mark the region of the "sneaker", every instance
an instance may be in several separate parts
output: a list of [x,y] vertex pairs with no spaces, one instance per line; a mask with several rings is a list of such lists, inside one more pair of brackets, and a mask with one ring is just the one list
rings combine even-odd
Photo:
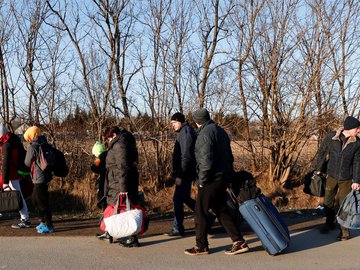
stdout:
[[133,236],[135,237],[130,237],[125,241],[120,241],[119,244],[121,247],[129,248],[136,247],[140,247],[140,244],[137,237]]
[[45,226],[42,227],[37,230],[37,232],[42,234],[43,233],[52,233],[56,230],[52,227],[49,227],[45,225]]
[[176,237],[181,236],[179,237],[184,237],[185,233],[184,235],[184,232],[176,231],[177,230],[173,230],[167,233],[164,233],[164,235],[174,237]]
[[96,234],[96,236],[99,240],[108,239],[109,239],[110,235],[109,236],[108,232],[104,232],[104,233],[101,234],[101,233]]
[[40,224],[36,226],[37,231],[38,230],[43,227],[47,225],[46,224],[42,222]]
[[231,249],[227,249],[225,252],[225,254],[229,255],[233,255],[243,253],[249,251],[249,248],[246,242],[247,241],[241,240],[243,241],[238,241],[234,242]]
[[17,229],[22,228],[30,228],[31,226],[31,222],[28,220],[21,220],[21,222],[20,223],[11,225],[11,228]]
[[188,249],[187,249],[183,252],[187,255],[193,256],[202,255],[207,255],[209,254],[209,250],[208,247],[203,248],[199,248],[195,246],[195,247]]

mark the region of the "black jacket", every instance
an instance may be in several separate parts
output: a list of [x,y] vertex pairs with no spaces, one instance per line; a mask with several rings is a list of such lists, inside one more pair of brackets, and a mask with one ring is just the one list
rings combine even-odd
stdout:
[[332,177],[338,180],[352,180],[353,182],[360,183],[360,139],[357,137],[349,137],[347,141],[344,146],[340,138],[341,130],[329,132],[320,147],[317,153],[316,162],[316,170],[319,172],[328,158],[327,170],[327,174]]
[[132,202],[136,203],[138,192],[138,184],[139,184],[137,167],[138,155],[135,138],[132,134],[124,129],[122,129],[118,135],[112,140],[107,151],[106,162],[107,173],[106,174],[106,195],[108,204],[115,204],[119,196],[120,192],[128,192],[129,197]]
[[198,135],[195,146],[195,156],[197,163],[198,184],[203,185],[215,181],[229,181],[230,176],[233,171],[233,162],[234,160],[230,144],[230,140],[225,130],[220,127],[211,120],[201,126],[198,131]]
[[173,177],[178,177],[186,181],[190,181],[195,179],[196,175],[196,164],[194,152],[195,143],[196,139],[196,135],[192,127],[185,123],[184,123],[179,131],[177,135],[173,153]]

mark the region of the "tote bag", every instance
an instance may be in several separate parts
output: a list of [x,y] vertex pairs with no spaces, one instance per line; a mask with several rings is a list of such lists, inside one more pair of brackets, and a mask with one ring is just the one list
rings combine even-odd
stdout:
[[[107,217],[103,219],[105,224],[106,230],[109,234],[111,236],[115,238],[121,238],[136,235],[141,231],[143,214],[141,209],[130,209],[130,203],[128,198],[127,194],[120,194],[120,197],[115,207],[113,216]],[[124,195],[126,199],[126,211],[118,213],[119,205],[119,200],[123,200],[122,199]]]

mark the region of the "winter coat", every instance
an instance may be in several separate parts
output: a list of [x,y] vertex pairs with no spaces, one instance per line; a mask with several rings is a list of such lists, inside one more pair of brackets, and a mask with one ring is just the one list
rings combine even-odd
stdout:
[[106,184],[106,161],[107,151],[105,151],[101,153],[97,159],[97,162],[92,165],[91,164],[91,169],[94,173],[98,174],[98,176],[96,180],[95,186],[97,190],[97,198],[99,203],[98,204],[99,208],[103,208],[102,206],[102,202],[107,198],[103,197],[105,196]]
[[10,132],[8,132],[1,137],[0,148],[0,160],[1,176],[3,184],[9,184],[9,181],[14,180],[18,180],[22,178],[17,171],[18,170],[19,156],[20,151],[24,151],[22,143],[18,136]]
[[106,179],[106,185],[107,189],[105,193],[106,195],[108,204],[115,204],[119,196],[120,192],[128,192],[129,197],[132,202],[136,203],[138,192],[138,172],[137,167],[138,155],[135,138],[131,133],[123,129],[110,143],[107,153],[106,160],[106,166],[107,170]]
[[31,176],[33,184],[47,183],[51,181],[52,177],[52,173],[47,171],[45,172],[41,170],[38,160],[39,160],[39,149],[40,145],[45,144],[47,144],[47,140],[45,136],[42,135],[38,137],[31,141],[27,149],[25,160],[25,165],[31,168]]
[[360,183],[360,139],[357,137],[349,137],[345,144],[342,143],[340,137],[342,130],[335,131],[329,132],[320,147],[317,153],[316,162],[316,170],[321,171],[322,166],[326,161],[328,156],[327,173],[328,175],[338,180],[352,180],[353,182]]
[[197,139],[195,145],[195,156],[197,164],[198,184],[203,186],[214,181],[229,181],[231,173],[233,172],[233,162],[234,160],[230,144],[230,140],[225,130],[220,127],[211,120],[210,120],[199,127]]
[[188,181],[195,180],[196,174],[196,162],[194,152],[196,137],[194,130],[187,123],[183,123],[180,129],[177,134],[176,141],[174,146],[173,157],[173,177],[178,177],[184,180],[184,181]]

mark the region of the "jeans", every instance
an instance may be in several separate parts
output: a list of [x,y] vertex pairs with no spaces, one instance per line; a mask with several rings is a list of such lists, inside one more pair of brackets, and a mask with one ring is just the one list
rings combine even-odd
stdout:
[[30,220],[29,219],[29,214],[27,204],[25,200],[21,191],[20,180],[10,180],[9,182],[9,186],[14,190],[15,190],[19,191],[21,196],[23,207],[20,211],[19,210],[21,220],[26,221]]
[[195,207],[195,201],[190,195],[192,182],[190,181],[182,181],[182,185],[176,185],[174,194],[173,199],[175,216],[173,222],[173,230],[176,231],[183,233],[184,231],[183,221],[184,219],[184,204],[186,204],[190,209],[194,211]]

